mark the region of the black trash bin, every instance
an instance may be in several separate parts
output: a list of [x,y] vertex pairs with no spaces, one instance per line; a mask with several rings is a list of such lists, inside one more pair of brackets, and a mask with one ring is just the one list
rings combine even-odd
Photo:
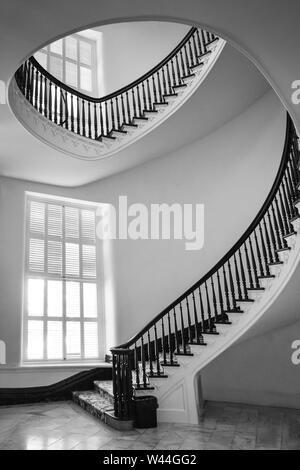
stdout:
[[136,428],[152,428],[157,427],[157,409],[158,407],[157,398],[153,396],[142,396],[134,398],[135,423],[134,424]]

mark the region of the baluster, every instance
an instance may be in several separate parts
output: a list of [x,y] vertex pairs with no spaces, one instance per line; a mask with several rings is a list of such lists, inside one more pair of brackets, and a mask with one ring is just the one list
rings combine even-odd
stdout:
[[165,101],[164,98],[166,94],[167,96],[167,89],[165,73],[165,69],[163,66],[162,71],[162,78],[163,94],[162,100],[163,102]]
[[116,129],[115,120],[115,116],[113,102],[111,98],[110,102],[111,114],[111,121],[112,131]]
[[88,135],[91,140],[92,136],[92,129],[91,114],[91,110],[90,101],[88,101]]
[[191,66],[194,66],[196,63],[192,49],[192,44],[190,39],[188,42],[188,46],[189,52],[190,62]]
[[202,331],[201,327],[199,323],[197,311],[195,296],[195,292],[193,290],[192,295],[193,302],[194,316],[194,320],[195,328],[196,340],[198,344],[202,344],[203,342]]
[[296,216],[296,211],[294,206],[292,197],[291,195],[289,186],[286,174],[285,172],[283,179],[283,187],[285,194],[287,204],[288,210],[289,208],[290,219],[291,219]]
[[288,207],[284,201],[283,184],[281,184],[281,185],[278,192],[280,202],[281,210],[283,215],[283,219],[285,228],[285,234],[287,235],[293,233],[293,228],[290,223],[289,216]]
[[205,37],[204,31],[201,28],[201,36],[202,48],[203,54],[206,54],[207,52],[207,47]]
[[188,297],[186,297],[186,306],[187,310],[188,326],[188,342],[191,343],[193,342],[192,327],[191,322],[190,309],[189,304]]
[[115,99],[116,110],[117,118],[117,129],[120,130],[122,126],[121,127],[120,116],[119,104],[118,95]]
[[199,286],[199,293],[200,309],[202,324],[202,330],[203,332],[207,331],[205,319],[204,310],[203,301],[202,299],[201,286]]
[[58,104],[57,95],[57,86],[55,83],[54,92],[54,121],[56,125],[58,123],[57,108]]
[[182,77],[184,77],[188,75],[188,71],[186,71],[185,64],[183,59],[183,55],[182,50],[179,51],[180,59],[182,73]]
[[162,346],[163,359],[163,363],[165,363],[167,362],[166,353],[166,340],[165,335],[164,320],[164,316],[161,320],[162,336],[161,342]]
[[203,50],[200,36],[199,31],[199,29],[197,29],[196,34],[198,46],[199,54],[200,57],[203,53]]
[[141,117],[142,115],[141,103],[140,92],[139,85],[137,85],[137,96],[138,112],[138,116]]
[[134,89],[130,90],[132,91],[132,96],[133,112],[133,117],[136,117],[137,115],[136,109],[136,105],[135,96]]
[[216,324],[218,321],[218,315],[217,302],[216,298],[214,285],[213,276],[211,278],[211,285],[213,301],[214,311],[214,320]]
[[184,50],[184,56],[186,64],[187,74],[188,76],[190,73],[190,68],[191,64],[190,64],[186,46],[185,44],[183,48]]
[[206,303],[207,301],[208,323],[209,321],[209,330],[211,333],[214,332],[214,325],[212,320],[211,311],[210,302],[208,292],[207,284],[205,281]]
[[[74,132],[74,109],[73,98],[73,94],[71,94],[71,131]],[[90,106],[90,103],[89,104]]]
[[95,141],[97,139],[98,131],[98,127],[97,110],[97,106],[95,102],[94,105],[94,137]]
[[38,70],[36,70],[35,73],[35,103],[34,105],[35,109],[38,109]]
[[260,276],[264,276],[264,270],[262,262],[261,249],[260,251],[258,240],[257,233],[257,229],[255,229],[254,232],[254,237],[255,245],[257,256],[258,263],[259,267],[259,272]]
[[183,314],[182,305],[180,301],[180,310],[181,328],[181,336],[183,351],[184,354],[186,354],[186,350],[185,333],[184,325]]
[[86,136],[86,128],[85,111],[85,102],[82,98],[81,105],[82,103],[82,126],[83,136]]
[[270,232],[271,246],[273,250],[274,258],[275,262],[278,262],[279,260],[278,254],[276,250],[277,248],[276,242],[274,229],[270,214],[270,212],[268,209],[267,215],[269,227]]
[[148,359],[149,363],[150,375],[153,375],[153,367],[152,356],[151,345],[150,332],[149,329],[147,334],[148,340]]
[[266,222],[266,215],[263,220],[264,230],[265,237],[267,249],[269,257],[269,263],[271,263],[275,261],[275,256],[274,258],[273,252],[271,246],[271,242],[270,240],[268,228]]
[[146,388],[147,388],[147,383],[146,366],[145,356],[144,339],[142,335],[141,340],[141,359],[142,363],[143,381],[143,387]]
[[221,286],[220,279],[219,271],[217,271],[217,277],[218,293],[220,309],[220,313],[222,317],[224,313],[224,304],[223,299]]
[[131,122],[131,115],[130,106],[128,93],[126,90],[126,100],[127,112],[127,116],[128,120],[127,123],[130,124]]
[[103,135],[108,136],[109,134],[109,126],[108,109],[108,105],[106,100],[105,103],[105,134]]
[[235,275],[237,283],[238,298],[241,299],[243,298],[242,291],[242,285],[239,271],[236,257],[236,253],[234,253],[234,259]]
[[159,102],[162,102],[163,100],[162,92],[161,81],[160,71],[158,71],[157,74],[158,88],[159,98]]
[[177,77],[177,81],[176,81],[178,85],[182,84],[181,75],[181,73],[179,63],[178,55],[177,53],[175,57],[176,69]]
[[30,86],[30,102],[33,106],[34,100],[34,68],[33,65],[31,69]]
[[242,299],[247,300],[248,298],[248,292],[246,282],[245,270],[244,269],[243,260],[241,250],[240,248],[238,251],[239,256],[240,268],[242,282],[244,294],[244,298],[243,296]]
[[[227,265],[229,276],[229,282],[231,294],[232,302],[232,310],[235,311],[237,306],[236,305],[235,293],[235,289],[232,272],[232,268],[230,260],[228,260]],[[227,319],[228,321],[228,316]]]
[[41,74],[39,76],[40,91],[39,92],[39,111],[42,115],[43,113],[43,107],[44,109],[43,102],[43,78]]
[[[278,201],[278,196],[279,190],[274,199],[274,201],[272,205],[273,209],[273,215],[276,220],[277,225],[278,229],[278,235],[280,242],[281,248],[286,248],[287,246],[286,239],[285,241],[284,235],[286,234],[284,224],[284,218],[283,214],[281,214]],[[274,209],[273,205],[274,203],[275,207]]]
[[125,112],[124,99],[123,94],[121,94],[121,102],[122,118],[122,127],[125,123],[126,125],[126,116]]
[[157,375],[159,375],[161,374],[160,359],[159,342],[158,344],[157,330],[156,323],[154,326],[155,344],[156,363],[157,371]]
[[199,63],[198,56],[198,51],[196,43],[195,32],[192,37],[194,53],[194,57],[195,59],[194,64],[198,64]]
[[49,85],[49,111],[48,118],[51,122],[52,120],[52,83],[50,80]]
[[155,104],[158,100],[157,99],[157,95],[156,82],[153,74],[152,77],[152,86],[153,92],[154,102]]
[[171,68],[172,84],[172,92],[173,90],[174,92],[173,87],[177,85],[175,70],[174,65],[174,61],[175,60],[171,59]]
[[27,100],[29,101],[29,91],[30,71],[31,64],[27,61],[26,62],[26,69],[25,74],[26,72],[25,79],[25,95]]
[[147,79],[146,82],[147,86],[147,90],[148,102],[149,108],[150,110],[154,109],[152,102],[152,100],[150,99],[152,99],[151,95],[149,79]]
[[167,63],[166,66],[167,86],[168,84],[168,94],[172,94],[174,93],[172,89],[171,79],[169,67],[169,63]]
[[277,248],[279,249],[283,248],[282,240],[280,234],[278,222],[275,213],[275,211],[273,203],[272,203],[270,207],[272,216],[273,225],[274,229],[275,239]]
[[268,259],[270,260],[272,258],[268,258],[268,256],[266,243],[263,234],[262,224],[260,221],[258,228],[259,226],[259,230],[260,236],[261,244],[263,256],[265,269],[265,274],[266,276],[270,276],[270,271],[268,261]]
[[294,201],[296,201],[298,197],[297,183],[297,179],[294,176],[292,169],[291,161],[289,160],[288,164],[287,165],[287,174],[289,179],[293,197]]
[[47,91],[47,84],[48,82],[46,77],[44,77],[44,108],[45,112],[44,113],[45,117],[48,117],[48,108],[47,93],[48,89]]
[[250,288],[254,289],[254,284],[252,276],[252,272],[250,262],[248,250],[247,246],[247,242],[244,243],[244,248],[245,254],[246,264],[248,275],[249,284]]
[[255,288],[259,288],[258,274],[257,269],[257,265],[256,260],[254,254],[252,241],[251,236],[251,234],[248,240],[248,241],[250,249],[250,253],[252,266],[252,277],[254,282],[254,286]]
[[176,311],[174,307],[173,309],[174,326],[175,330],[175,342],[176,352],[179,353],[180,351],[179,331],[178,329],[177,320]]
[[229,297],[229,292],[227,278],[226,274],[225,265],[223,265],[223,272],[224,288],[225,294],[226,306],[226,310],[229,311],[231,310],[230,302]]
[[102,103],[100,103],[100,109],[99,107],[100,115],[100,136],[102,137],[104,134],[104,125],[103,116]]
[[136,386],[138,390],[140,387],[140,375],[139,364],[138,355],[138,351],[136,343],[134,345],[134,359],[135,363],[136,381]]
[[172,338],[171,321],[170,317],[170,313],[169,311],[167,315],[168,327],[168,343],[169,349],[168,347],[169,357],[169,363],[172,364],[173,364],[173,353]]

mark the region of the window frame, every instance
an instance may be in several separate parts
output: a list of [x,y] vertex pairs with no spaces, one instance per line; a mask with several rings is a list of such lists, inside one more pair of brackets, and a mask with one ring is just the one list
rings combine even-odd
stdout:
[[[62,60],[62,77],[61,82],[82,93],[89,96],[97,96],[98,92],[97,75],[98,75],[97,52],[97,41],[86,37],[82,35],[74,33],[72,35],[64,37],[58,40],[62,42],[62,55],[50,50],[51,44],[49,44],[36,52],[46,54],[46,70],[53,74],[50,67],[50,58],[55,57]],[[79,45],[80,41],[88,43],[91,45],[91,66],[80,61],[80,47]],[[72,62],[77,68],[77,86],[71,85],[66,81],[66,62]],[[89,91],[81,87],[80,67],[84,67],[91,70],[91,81],[92,89]],[[76,51],[76,59],[73,59],[66,56],[66,40],[69,38],[73,38],[77,40]]]
[[[47,241],[56,240],[60,238],[47,234],[47,217],[45,217],[45,235],[30,232],[30,213],[31,201],[48,204],[73,207],[79,210],[95,210],[95,215],[100,204],[48,195],[41,195],[37,193],[25,193],[25,212],[23,284],[22,329],[22,335],[21,364],[26,366],[34,365],[77,365],[96,364],[105,359],[106,347],[104,300],[104,287],[103,244],[95,233],[95,243],[87,243],[87,239],[81,237],[81,214],[79,218],[79,226],[80,234],[79,238],[64,238],[64,210],[62,217],[62,260],[63,266],[61,275],[45,273],[46,267],[43,273],[34,273],[29,271],[29,248],[30,238],[41,239],[45,241],[44,254],[44,259],[47,264]],[[37,316],[28,315],[28,279],[44,279],[44,310],[43,315]],[[47,359],[47,322],[58,321],[62,322],[63,338],[62,336],[63,355],[62,359]],[[43,321],[43,359],[28,359],[28,322],[31,320]],[[54,316],[48,317],[47,312],[46,284],[48,280],[61,280],[63,295],[62,316]],[[81,357],[67,358],[66,353],[66,329],[68,321],[80,323],[80,331]],[[65,258],[63,245],[70,243],[79,243],[79,260],[80,272],[78,277],[64,275]],[[84,323],[97,323],[98,345],[98,356],[94,358],[84,358]],[[66,284],[68,282],[78,282],[80,287],[80,316],[72,317],[66,315]],[[96,284],[97,304],[97,317],[84,318],[83,305],[83,286],[86,282]],[[82,259],[80,255],[83,245],[95,246],[96,256],[96,278],[91,278],[82,277]],[[97,221],[95,216],[95,229]]]

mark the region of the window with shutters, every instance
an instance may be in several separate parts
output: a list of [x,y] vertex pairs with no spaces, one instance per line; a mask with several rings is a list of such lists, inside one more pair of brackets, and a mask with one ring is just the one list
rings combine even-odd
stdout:
[[23,330],[24,334],[23,343],[24,347],[23,356],[24,361],[36,362],[89,361],[99,358],[101,354],[99,344],[101,327],[98,312],[97,250],[95,227],[96,206],[76,204],[63,200],[62,201],[46,199],[31,195],[27,197],[26,238],[25,299]]

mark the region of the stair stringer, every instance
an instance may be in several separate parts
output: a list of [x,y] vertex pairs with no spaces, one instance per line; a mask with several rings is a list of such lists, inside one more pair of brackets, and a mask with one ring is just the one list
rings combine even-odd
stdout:
[[[200,418],[199,398],[197,389],[198,377],[201,370],[232,345],[248,331],[265,313],[279,296],[291,278],[300,260],[300,216],[296,221],[292,222],[296,235],[290,237],[288,241],[291,251],[280,254],[283,264],[275,267],[270,267],[275,278],[268,281],[267,286],[264,279],[264,293],[255,294],[256,298],[254,303],[242,306],[244,313],[228,313],[230,324],[226,325],[218,325],[219,335],[203,335],[207,346],[191,345],[190,349],[193,356],[178,356],[179,367],[167,367],[167,378],[149,378],[150,385],[155,390],[137,390],[137,395],[147,395],[151,394],[156,396],[159,404],[158,413],[158,422],[172,422],[192,424],[198,424]],[[296,206],[300,211],[300,202]]]
[[206,78],[214,66],[226,44],[223,39],[217,38],[214,42],[207,46],[208,53],[200,58],[204,64],[193,67],[194,78],[183,78],[182,80],[186,87],[176,91],[177,97],[166,97],[165,99],[167,106],[156,105],[156,113],[145,112],[146,120],[141,120],[137,117],[133,123],[138,127],[124,126],[125,133],[121,133],[117,131],[112,131],[110,137],[102,137],[101,140],[94,140],[75,133],[59,125],[45,117],[36,110],[21,92],[14,77],[10,82],[8,90],[8,103],[12,112],[27,131],[46,144],[59,151],[76,158],[84,160],[98,160],[110,157],[119,152],[143,137],[160,125],[177,111],[195,92]]

